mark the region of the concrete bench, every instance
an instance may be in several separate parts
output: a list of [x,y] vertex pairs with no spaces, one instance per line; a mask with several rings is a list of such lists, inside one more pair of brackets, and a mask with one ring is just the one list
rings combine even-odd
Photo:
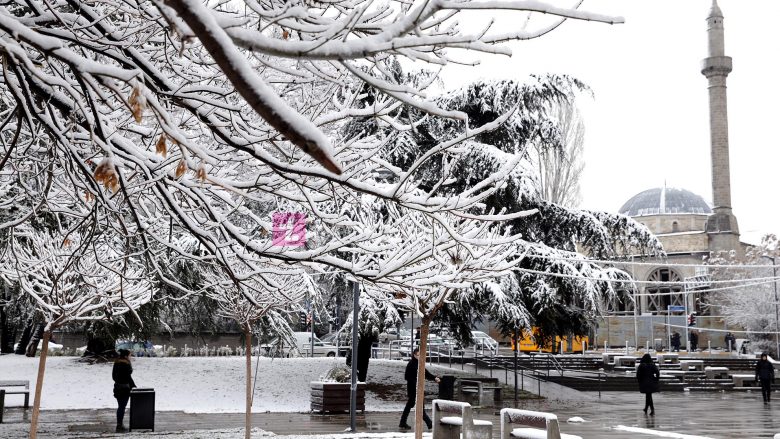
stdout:
[[[731,376],[734,383],[734,388],[745,387],[749,387],[745,385],[747,383],[755,384],[755,374],[735,374]],[[750,386],[751,388],[755,386]]]
[[660,377],[663,378],[674,378],[680,381],[684,381],[685,373],[684,371],[678,370],[665,370],[661,373]]
[[670,364],[675,364],[679,363],[679,354],[675,353],[665,353],[657,355],[657,362],[659,366],[663,364],[672,363]]
[[491,421],[477,420],[473,420],[473,414],[471,405],[467,403],[439,399],[435,399],[432,404],[433,408],[433,420],[432,439],[476,439],[492,439],[492,431],[493,425]]
[[[579,436],[560,433],[557,416],[551,413],[507,408],[500,410],[501,428],[500,430],[501,434],[500,439],[509,439],[513,438],[528,439],[583,439]],[[524,428],[512,428],[510,424],[515,424],[529,426]]]
[[623,367],[634,368],[637,363],[637,358],[634,356],[619,356],[614,358],[614,363],[616,367]]
[[614,366],[615,364],[615,360],[616,358],[624,355],[623,353],[616,353],[612,352],[614,353],[602,353],[602,360],[604,365],[607,366]]
[[708,366],[704,369],[707,379],[727,379],[729,374],[728,375],[729,369],[726,367],[720,367]]
[[461,394],[476,394],[480,400],[484,391],[493,391],[493,396],[495,401],[500,401],[502,398],[502,386],[489,385],[490,383],[474,380],[459,380],[460,384],[460,390]]
[[26,410],[29,406],[29,389],[30,385],[28,380],[0,380],[0,423],[3,423],[3,415],[6,395],[17,394],[24,394],[24,407]]
[[704,371],[704,364],[703,360],[681,360],[680,363],[682,371],[687,371],[692,369],[698,371]]

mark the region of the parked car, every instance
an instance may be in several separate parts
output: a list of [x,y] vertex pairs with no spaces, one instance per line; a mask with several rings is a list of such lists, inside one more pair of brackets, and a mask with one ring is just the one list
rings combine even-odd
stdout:
[[336,331],[324,335],[320,340],[324,343],[333,345],[338,347],[338,356],[346,356],[351,347],[351,333],[344,331]]
[[157,355],[156,348],[159,347],[152,345],[152,343],[148,341],[117,341],[114,348],[118,351],[121,349],[125,349],[131,352],[133,356],[140,357],[156,357]]
[[396,327],[392,327],[379,334],[379,341],[382,343],[388,343],[389,341],[403,339],[408,339],[411,337],[411,333],[408,329],[402,328],[399,331]]
[[[278,338],[263,346],[269,356],[275,356],[292,357],[301,356],[303,357],[312,356],[311,338],[312,334],[308,332],[294,332],[293,337],[295,344],[294,346],[279,340]],[[315,357],[335,357],[337,354],[336,346],[330,343],[326,343],[321,340],[314,334],[314,345],[313,352]]]

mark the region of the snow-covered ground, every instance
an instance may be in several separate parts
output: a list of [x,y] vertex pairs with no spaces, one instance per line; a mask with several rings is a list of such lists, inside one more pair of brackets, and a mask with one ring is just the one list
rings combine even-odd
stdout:
[[[245,438],[243,429],[220,429],[216,430],[192,430],[176,432],[150,432],[146,431],[137,433],[102,433],[99,437],[104,438],[141,439],[153,437],[164,437],[164,439],[241,439]],[[254,427],[251,438],[297,439],[409,439],[414,437],[414,433],[369,433],[314,435],[277,435]],[[79,439],[95,438],[95,433],[80,433],[68,431],[64,425],[43,424],[38,433],[38,438]],[[14,425],[3,425],[4,439],[22,439],[28,437],[29,431],[29,424],[16,424]],[[432,434],[426,431],[422,436],[430,438]]]
[[[244,412],[244,377],[245,359],[241,357],[176,357],[154,358],[133,358],[133,377],[138,387],[153,387],[156,392],[156,409],[161,411],[176,410],[197,413]],[[319,380],[331,367],[344,365],[344,359],[322,358],[261,359],[253,358],[253,376],[256,366],[257,376],[253,406],[253,412],[305,412],[310,410],[310,382]],[[111,376],[112,364],[88,364],[79,362],[73,357],[48,357],[43,388],[42,409],[83,409],[116,408],[116,402],[112,395],[113,383]],[[405,400],[404,361],[372,360],[369,367],[369,382],[383,389],[381,395],[368,388],[366,398],[366,410],[371,411],[402,411]],[[33,395],[39,359],[16,355],[0,355],[0,377],[5,380],[21,379],[30,381]],[[9,396],[6,401],[7,406],[22,406],[22,398]],[[441,374],[446,368],[431,366],[432,373]]]

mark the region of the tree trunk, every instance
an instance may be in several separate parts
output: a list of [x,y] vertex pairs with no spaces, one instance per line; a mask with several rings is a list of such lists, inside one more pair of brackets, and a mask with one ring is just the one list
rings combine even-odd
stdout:
[[422,439],[423,429],[424,398],[425,382],[425,367],[427,352],[427,340],[429,332],[430,317],[423,317],[420,327],[420,351],[418,364],[415,412],[415,439]]
[[25,355],[27,347],[29,343],[32,336],[32,332],[34,327],[34,323],[30,320],[24,327],[19,343],[15,351],[15,354],[20,355]]
[[248,324],[244,329],[246,350],[246,392],[245,425],[245,439],[250,439],[251,435],[252,394],[252,388],[251,384],[252,382],[251,359],[251,336],[252,338],[251,328]]
[[39,360],[39,364],[35,391],[32,415],[30,427],[30,439],[36,439],[37,435],[37,428],[40,409],[41,395],[42,391],[46,360],[48,351],[48,345],[51,335],[51,331],[44,331],[42,350]]

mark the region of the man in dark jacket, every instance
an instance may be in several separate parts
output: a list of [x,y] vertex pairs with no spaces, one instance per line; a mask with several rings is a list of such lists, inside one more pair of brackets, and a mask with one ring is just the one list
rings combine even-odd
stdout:
[[116,432],[123,432],[127,429],[122,425],[126,407],[130,397],[130,393],[131,389],[136,387],[131,375],[132,373],[132,367],[130,361],[130,351],[123,349],[119,349],[119,358],[115,361],[112,372],[112,377],[114,381],[114,395],[118,403]]
[[692,352],[693,352],[697,351],[698,345],[698,333],[695,331],[691,331],[690,335],[689,336],[690,347]]
[[659,384],[660,374],[659,370],[653,361],[650,355],[646,353],[642,358],[636,372],[636,377],[639,383],[639,388],[640,392],[645,394],[645,406],[643,410],[647,415],[648,407],[650,410],[650,416],[654,416],[654,405],[652,397],[652,393],[659,391]]
[[[419,359],[419,348],[414,348],[412,357],[408,363],[405,372],[405,378],[407,382],[407,393],[408,399],[406,404],[399,424],[399,428],[404,429],[409,429],[412,427],[407,424],[407,419],[411,409],[415,405],[416,401],[417,379]],[[429,380],[433,380],[439,384],[440,378],[432,374],[427,370],[425,370],[425,378]],[[427,413],[423,411],[423,417],[428,429],[432,429],[432,422]]]
[[764,403],[769,403],[771,394],[771,385],[774,380],[775,373],[773,364],[769,362],[767,353],[762,353],[755,370],[755,379],[760,382],[762,393]]
[[725,347],[729,353],[730,352],[736,347],[735,340],[736,342],[736,340],[734,336],[731,332],[727,332],[727,333],[724,337],[724,341]]
[[672,347],[671,351],[674,352],[678,352],[680,347],[680,334],[676,331],[672,334],[671,339],[671,347]]

